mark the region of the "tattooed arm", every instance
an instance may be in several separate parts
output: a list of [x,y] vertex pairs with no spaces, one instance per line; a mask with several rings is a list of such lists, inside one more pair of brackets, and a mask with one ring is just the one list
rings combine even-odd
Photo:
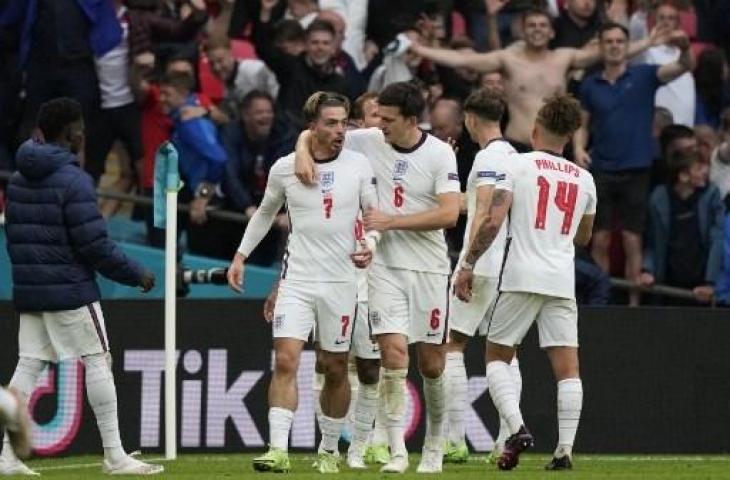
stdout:
[[495,189],[491,197],[491,203],[489,207],[489,214],[480,218],[475,218],[475,224],[471,226],[472,236],[466,256],[459,266],[456,278],[454,282],[454,291],[460,300],[467,302],[471,299],[473,278],[473,266],[485,251],[490,247],[497,235],[512,204],[512,192],[502,189]]
[[473,234],[464,262],[472,267],[485,251],[489,248],[496,237],[511,205],[512,201],[512,193],[506,190],[499,189],[495,189],[492,196],[488,216],[472,228]]

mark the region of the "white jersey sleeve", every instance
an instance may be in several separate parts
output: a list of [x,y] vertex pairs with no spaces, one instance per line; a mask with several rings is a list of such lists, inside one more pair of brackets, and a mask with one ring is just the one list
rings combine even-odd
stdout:
[[283,179],[285,168],[283,159],[278,159],[270,169],[264,196],[260,205],[246,227],[238,252],[246,257],[250,256],[251,252],[255,249],[268,232],[276,216],[284,204],[286,199]]
[[456,156],[452,148],[445,143],[442,149],[443,160],[437,164],[437,168],[435,180],[435,193],[438,195],[448,193],[460,192],[461,188],[457,170]]
[[[506,169],[515,150],[509,142],[499,139],[491,142],[476,155],[467,183],[467,221],[463,246],[460,256],[460,263],[465,257],[470,243],[471,231],[476,210],[477,192],[479,188],[487,186],[495,187],[498,182],[504,179]],[[475,274],[491,278],[497,278],[502,264],[507,233],[507,226],[505,222],[489,249],[477,260],[473,270]]]

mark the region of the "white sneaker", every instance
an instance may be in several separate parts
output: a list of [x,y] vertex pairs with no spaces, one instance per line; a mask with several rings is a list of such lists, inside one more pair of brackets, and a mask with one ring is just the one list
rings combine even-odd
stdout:
[[443,449],[441,448],[431,448],[423,447],[421,460],[417,469],[417,473],[442,473]]
[[164,473],[164,467],[160,465],[148,464],[127,455],[124,460],[116,464],[112,464],[105,459],[103,463],[102,470],[105,474],[114,475],[154,475]]
[[408,458],[406,454],[395,454],[397,455],[392,455],[389,462],[381,468],[380,473],[405,473],[409,466]]
[[25,465],[22,461],[18,460],[8,460],[0,458],[0,475],[5,476],[15,475],[34,476],[40,476],[40,473],[36,472]]

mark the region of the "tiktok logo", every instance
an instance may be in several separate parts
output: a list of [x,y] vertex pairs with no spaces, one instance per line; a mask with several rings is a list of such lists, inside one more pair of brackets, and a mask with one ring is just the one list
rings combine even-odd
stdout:
[[[35,454],[42,456],[51,456],[65,451],[76,438],[83,416],[83,396],[84,368],[82,362],[74,359],[63,361],[57,364],[50,365],[43,371],[29,400],[29,410],[33,419],[32,426],[32,434]],[[49,420],[43,423],[37,423],[35,419],[39,417],[39,413],[48,411],[47,397],[55,398],[55,415]]]

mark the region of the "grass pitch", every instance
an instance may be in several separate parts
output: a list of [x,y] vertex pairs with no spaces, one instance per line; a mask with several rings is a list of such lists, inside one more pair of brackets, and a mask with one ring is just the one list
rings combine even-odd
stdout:
[[[563,476],[570,480],[593,479],[638,479],[642,480],[665,479],[730,479],[730,455],[706,456],[681,456],[579,455],[574,458],[574,470],[567,472],[546,472],[542,470],[550,456],[541,454],[529,454],[522,456],[520,465],[512,472],[499,472],[494,465],[486,465],[484,455],[472,455],[468,463],[460,465],[445,464],[443,473],[434,478],[460,480],[482,480],[486,478],[513,479],[555,479]],[[180,479],[214,479],[261,478],[322,480],[323,476],[313,471],[311,465],[315,457],[311,454],[296,453],[291,455],[292,471],[288,474],[263,474],[254,472],[251,465],[253,454],[234,454],[184,455],[171,463],[157,457],[146,456],[142,459],[165,464],[166,472],[161,477]],[[73,479],[110,478],[101,473],[101,457],[82,456],[57,459],[41,459],[28,461],[28,465],[41,473],[43,477],[57,479]],[[375,465],[364,471],[353,471],[342,465],[337,479],[352,479],[383,478]],[[414,472],[420,458],[416,455],[410,455],[411,468],[404,476],[392,475],[387,476],[407,480],[425,477]]]

